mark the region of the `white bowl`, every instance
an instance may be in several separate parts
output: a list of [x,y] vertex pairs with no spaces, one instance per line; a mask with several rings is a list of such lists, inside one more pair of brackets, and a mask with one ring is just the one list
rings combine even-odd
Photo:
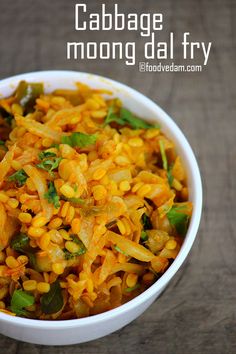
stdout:
[[74,83],[80,81],[94,88],[103,88],[113,91],[115,96],[120,98],[125,106],[139,116],[152,121],[158,121],[161,125],[163,131],[175,142],[178,153],[182,158],[186,167],[188,178],[188,182],[190,189],[190,199],[193,203],[193,213],[185,240],[177,257],[165,273],[149,288],[144,292],[129,302],[119,307],[104,313],[90,317],[79,319],[59,321],[47,321],[35,320],[11,316],[0,312],[0,332],[5,335],[19,340],[37,344],[52,345],[66,345],[86,342],[109,334],[123,327],[135,319],[147,309],[162,292],[185,260],[193,244],[199,226],[202,206],[202,185],[198,166],[193,152],[188,142],[182,132],[170,117],[155,103],[140,93],[125,85],[109,79],[95,75],[85,73],[69,71],[44,71],[28,73],[16,76],[0,81],[0,97],[6,97],[12,94],[21,79],[31,82],[44,82],[47,93],[58,88],[75,88]]

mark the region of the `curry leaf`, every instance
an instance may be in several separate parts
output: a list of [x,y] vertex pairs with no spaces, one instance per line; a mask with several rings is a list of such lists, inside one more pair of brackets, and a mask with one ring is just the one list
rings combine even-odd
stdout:
[[41,304],[41,308],[44,314],[52,314],[58,312],[63,306],[63,301],[62,290],[60,286],[59,280],[58,279],[53,283],[51,284],[49,292],[44,294],[41,298],[40,300]]
[[36,249],[30,246],[30,239],[26,234],[22,233],[17,233],[19,234],[14,235],[11,240],[10,245],[12,249],[20,253],[26,254],[29,259],[29,264],[30,262],[31,267],[37,270],[37,266],[36,257],[35,252],[36,254]]

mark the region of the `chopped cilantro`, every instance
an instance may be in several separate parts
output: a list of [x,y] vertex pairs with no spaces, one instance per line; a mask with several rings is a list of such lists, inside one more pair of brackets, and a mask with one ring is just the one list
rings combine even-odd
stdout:
[[119,114],[114,113],[114,108],[115,107],[111,106],[108,111],[107,117],[106,118],[104,122],[104,125],[111,124],[109,123],[115,122],[120,125],[129,125],[131,128],[136,129],[143,129],[156,128],[160,128],[158,127],[160,126],[151,124],[137,117],[131,112],[125,108],[121,108]]
[[87,134],[79,132],[75,132],[68,136],[63,136],[61,141],[63,144],[67,144],[73,147],[78,147],[82,148],[95,143],[97,138],[97,135],[95,134]]
[[147,129],[155,127],[157,128],[157,125],[154,125],[147,122],[135,116],[128,110],[124,108],[121,108],[120,112],[120,116],[122,120],[126,122],[126,124],[129,124],[132,128],[137,129]]
[[[61,157],[55,157],[50,156],[50,158],[48,157],[44,158],[41,162],[36,165],[37,167],[47,171],[51,175],[53,176],[53,170],[57,169],[62,159]],[[57,156],[54,154],[53,154],[53,155]],[[52,154],[51,152],[50,154]],[[42,158],[42,155],[41,156]]]
[[189,220],[189,215],[188,215],[184,212],[185,208],[185,206],[177,205],[173,205],[169,212],[166,214],[169,221],[172,226],[174,226],[179,235],[184,236],[186,233]]
[[43,151],[38,154],[40,155],[38,155],[40,160],[42,160],[46,158],[52,157],[56,157],[56,154],[50,151]]
[[7,178],[11,182],[16,182],[19,187],[23,186],[25,184],[28,177],[28,176],[23,169],[21,169],[19,170]]
[[114,112],[114,107],[112,106],[110,106],[108,110],[107,116],[104,122],[104,126],[109,124],[113,122],[115,122],[121,125],[124,125],[125,124],[123,120]]
[[55,208],[59,208],[60,206],[59,197],[57,193],[56,189],[53,182],[51,180],[48,185],[48,192],[44,194],[44,196],[48,201],[49,203],[53,204]]
[[28,312],[24,309],[27,307],[33,305],[35,301],[34,296],[22,290],[14,290],[11,300],[10,308],[12,312],[13,312],[17,315],[20,315],[27,316]]
[[20,252],[24,253],[27,248],[28,250],[29,244],[30,239],[29,238],[26,234],[22,233],[17,233],[19,234],[14,235],[11,241],[10,245],[12,249],[18,252]]

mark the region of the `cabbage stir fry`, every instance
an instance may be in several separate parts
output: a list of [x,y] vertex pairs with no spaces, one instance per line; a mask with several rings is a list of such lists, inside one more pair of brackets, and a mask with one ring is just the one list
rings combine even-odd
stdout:
[[187,231],[192,212],[192,204],[188,199],[188,187],[185,169],[172,141],[163,133],[160,126],[153,122],[151,116],[149,122],[141,119],[124,107],[119,99],[111,96],[104,90],[93,89],[79,82],[74,90],[58,89],[51,93],[45,93],[43,83],[29,83],[22,80],[11,97],[0,99],[0,311],[13,315],[42,320],[64,320],[94,315],[117,307],[138,295],[150,286],[166,271],[178,254]]

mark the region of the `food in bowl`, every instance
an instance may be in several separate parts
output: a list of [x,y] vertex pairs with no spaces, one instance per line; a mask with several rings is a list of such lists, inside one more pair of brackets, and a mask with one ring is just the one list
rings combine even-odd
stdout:
[[192,212],[192,204],[188,199],[188,187],[185,169],[172,141],[163,133],[160,126],[144,121],[122,106],[122,102],[118,98],[109,97],[110,92],[91,88],[81,83],[77,84],[77,90],[58,89],[49,94],[44,93],[43,84],[21,81],[13,95],[0,100],[1,113],[0,124],[0,230],[0,310],[9,314],[43,320],[65,320],[90,316],[118,307],[146,290],[165,272],[177,255],[183,242]]

